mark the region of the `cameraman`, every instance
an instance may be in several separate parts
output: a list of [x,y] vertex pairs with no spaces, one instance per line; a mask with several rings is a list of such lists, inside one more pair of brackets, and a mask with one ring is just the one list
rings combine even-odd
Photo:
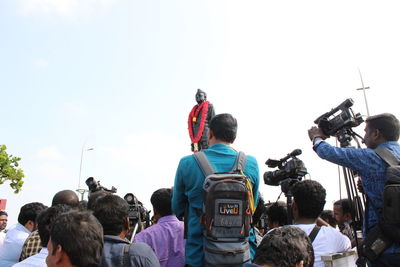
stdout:
[[[367,197],[367,201],[364,221],[363,226],[363,237],[365,238],[369,231],[378,223],[380,215],[376,213],[375,209],[382,209],[382,195],[386,180],[386,169],[388,165],[373,151],[377,148],[385,148],[389,150],[398,158],[400,158],[400,147],[397,142],[400,134],[400,125],[398,120],[394,115],[387,113],[377,115],[368,117],[366,120],[365,134],[363,142],[367,145],[367,149],[353,148],[340,148],[332,146],[324,141],[328,137],[323,132],[321,128],[313,127],[308,131],[309,136],[313,143],[313,147],[319,157],[353,170],[360,174],[363,189]],[[382,253],[374,262],[370,262],[371,266],[398,266],[400,259],[400,244],[394,244]]]

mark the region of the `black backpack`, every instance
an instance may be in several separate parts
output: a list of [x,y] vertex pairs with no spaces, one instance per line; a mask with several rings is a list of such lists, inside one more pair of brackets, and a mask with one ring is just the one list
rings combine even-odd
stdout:
[[398,243],[400,242],[400,160],[395,157],[392,152],[387,149],[383,148],[379,148],[375,150],[375,151],[383,161],[389,165],[386,171],[386,181],[382,197],[383,207],[380,213],[381,220],[382,230],[393,242]]
[[365,195],[379,217],[379,221],[377,225],[368,231],[366,239],[363,242],[361,248],[362,254],[371,261],[373,261],[378,258],[380,254],[388,248],[394,243],[400,243],[400,161],[397,157],[393,155],[391,151],[385,148],[379,148],[374,150],[381,159],[389,165],[386,170],[386,181],[382,196],[382,209],[378,209],[374,202],[369,198],[368,194]]
[[243,152],[239,152],[236,162],[232,171],[223,173],[216,173],[203,151],[194,154],[196,160],[206,178],[203,184],[204,198],[202,214],[200,220],[203,231],[203,243],[206,266],[230,266],[232,267],[241,266],[245,263],[250,261],[250,251],[248,239],[252,219],[251,200],[253,196],[251,191],[248,186],[249,179],[243,173],[246,160],[246,156]]

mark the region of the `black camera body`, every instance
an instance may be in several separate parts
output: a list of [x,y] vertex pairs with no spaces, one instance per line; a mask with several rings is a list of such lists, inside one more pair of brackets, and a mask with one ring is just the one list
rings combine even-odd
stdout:
[[116,193],[117,191],[117,190],[113,185],[111,189],[108,189],[100,184],[100,181],[96,181],[93,177],[89,177],[85,182],[89,189],[89,195],[96,192],[100,191],[104,191],[112,193]]
[[147,211],[147,210],[139,200],[131,193],[127,193],[124,197],[125,201],[129,204],[128,216],[131,226],[133,226],[138,223],[139,223],[139,230],[140,232],[142,225],[140,224],[145,223],[144,228],[148,227],[150,224],[150,211]]
[[320,128],[321,128],[325,135],[330,136],[336,136],[339,130],[355,127],[359,125],[364,121],[360,114],[361,113],[354,114],[351,108],[353,106],[354,102],[351,98],[347,99],[338,106],[330,111],[318,117],[314,122]]
[[300,181],[307,173],[307,169],[305,167],[304,163],[299,159],[296,156],[300,155],[303,152],[299,149],[296,149],[290,153],[285,157],[279,160],[268,159],[265,164],[270,168],[274,168],[278,167],[278,170],[266,172],[264,174],[264,180],[265,184],[273,186],[277,186],[282,184],[284,180],[291,179]]

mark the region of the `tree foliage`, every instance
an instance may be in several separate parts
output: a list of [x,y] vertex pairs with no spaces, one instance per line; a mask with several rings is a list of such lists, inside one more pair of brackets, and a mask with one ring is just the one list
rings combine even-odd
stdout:
[[10,181],[10,186],[13,190],[14,188],[14,193],[19,193],[21,189],[24,182],[22,179],[24,176],[23,170],[19,168],[18,169],[19,163],[18,163],[21,159],[22,158],[11,156],[13,155],[8,155],[6,151],[7,147],[4,145],[0,145],[0,184],[4,184],[4,182],[9,181]]

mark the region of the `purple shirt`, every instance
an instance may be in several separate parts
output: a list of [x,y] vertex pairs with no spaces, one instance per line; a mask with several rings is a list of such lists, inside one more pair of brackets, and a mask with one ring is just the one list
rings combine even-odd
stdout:
[[183,267],[185,264],[185,251],[184,228],[184,223],[178,220],[174,214],[170,216],[165,216],[160,218],[156,224],[142,231],[135,236],[135,242],[143,242],[150,246],[154,251],[162,267],[174,266],[175,267]]

